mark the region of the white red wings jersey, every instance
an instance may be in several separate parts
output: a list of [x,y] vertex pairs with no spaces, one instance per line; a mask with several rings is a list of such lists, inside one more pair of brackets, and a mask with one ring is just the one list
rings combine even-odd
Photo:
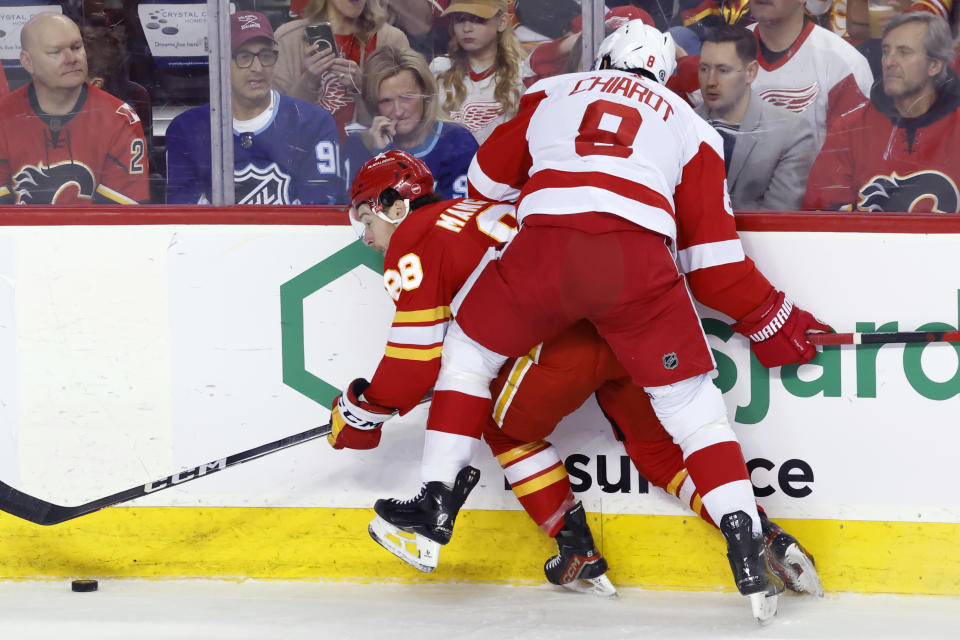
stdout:
[[393,233],[384,263],[384,285],[397,307],[383,357],[364,395],[366,401],[405,412],[414,407],[434,384],[439,372],[442,342],[451,319],[450,303],[489,249],[510,240],[517,230],[514,206],[469,199],[456,199],[426,206],[409,214]]
[[[453,107],[447,114],[450,119],[466,127],[474,136],[478,143],[484,142],[496,126],[513,116],[513,112],[504,108],[495,95],[499,74],[494,73],[496,67],[492,67],[485,72],[478,74],[471,71],[463,78],[464,96],[461,102]],[[446,109],[448,100],[455,101],[456,96],[455,87],[445,85],[442,74],[450,69],[452,65],[450,58],[446,56],[438,56],[431,61],[430,68],[437,80],[438,88],[438,101],[442,108]],[[516,102],[525,89],[518,67],[514,99]]]
[[492,200],[518,201],[518,219],[528,224],[548,219],[553,224],[600,229],[607,223],[598,216],[577,215],[592,212],[608,213],[673,239],[679,267],[686,274],[698,300],[737,319],[761,304],[772,287],[745,255],[738,236],[726,184],[721,138],[682,98],[651,80],[626,72],[606,70],[549,77],[531,86],[522,99],[518,115],[498,127],[480,148],[468,171],[471,193]]
[[937,99],[928,112],[916,118],[901,118],[879,83],[875,86],[869,103],[844,116],[831,128],[826,141],[811,170],[803,207],[811,209],[906,212],[933,212],[956,213],[960,210],[960,93],[956,75],[951,71],[952,78],[939,90]]
[[149,201],[149,171],[146,145],[140,120],[129,105],[107,93],[86,84],[74,112],[61,116],[43,115],[32,89],[31,83],[0,99],[0,203],[69,205],[80,206],[95,204],[132,204]]
[[[867,101],[873,78],[867,59],[851,45],[836,34],[810,22],[784,55],[775,62],[766,62],[761,49],[758,56],[759,72],[751,88],[761,99],[803,115],[813,126],[816,150],[822,146],[829,126],[844,113]],[[748,28],[756,29],[756,23]]]

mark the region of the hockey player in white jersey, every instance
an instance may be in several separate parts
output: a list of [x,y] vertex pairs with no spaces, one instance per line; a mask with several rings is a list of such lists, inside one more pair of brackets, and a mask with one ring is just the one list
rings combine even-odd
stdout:
[[378,516],[411,532],[413,519],[451,523],[457,513],[438,504],[431,492],[445,484],[453,487],[471,459],[490,408],[489,383],[508,356],[518,356],[582,318],[588,319],[610,346],[635,383],[646,388],[659,420],[683,451],[686,466],[701,492],[704,505],[727,539],[729,560],[739,591],[749,596],[757,620],[768,621],[775,611],[779,581],[768,576],[759,519],[743,457],[720,394],[708,375],[715,366],[687,289],[688,282],[700,301],[739,320],[733,328],[750,338],[759,361],[769,367],[809,361],[817,352],[805,336],[806,330],[830,330],[774,288],[743,253],[726,192],[721,137],[680,98],[662,86],[676,67],[674,46],[670,38],[636,20],[619,29],[602,43],[596,71],[558,76],[537,82],[524,94],[518,116],[500,126],[479,150],[469,174],[474,194],[493,200],[517,200],[522,228],[498,261],[491,262],[451,307],[456,317],[443,342],[442,363],[428,422],[421,476],[425,484],[416,499],[377,501]]

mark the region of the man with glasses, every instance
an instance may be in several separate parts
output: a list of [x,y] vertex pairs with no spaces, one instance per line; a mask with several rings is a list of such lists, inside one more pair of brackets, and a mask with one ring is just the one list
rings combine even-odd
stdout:
[[[287,204],[338,204],[346,202],[344,182],[340,170],[340,152],[339,135],[332,116],[322,108],[281,94],[271,88],[271,79],[278,56],[273,31],[266,17],[259,12],[237,12],[231,16],[231,97],[233,121],[235,200],[238,204],[278,205]],[[166,202],[180,204],[205,204],[210,202],[211,180],[210,106],[205,105],[185,112],[172,121],[166,132],[168,182]]]
[[799,209],[803,197],[806,179],[815,154],[812,125],[801,116],[764,101],[752,94],[751,87],[757,76],[759,66],[757,60],[758,45],[753,33],[743,27],[724,24],[708,32],[701,50],[698,75],[703,102],[695,111],[716,129],[723,139],[728,187],[734,209]]

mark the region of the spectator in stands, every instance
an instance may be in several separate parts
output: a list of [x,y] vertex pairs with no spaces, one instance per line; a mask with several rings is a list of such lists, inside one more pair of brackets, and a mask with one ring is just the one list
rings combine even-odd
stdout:
[[116,97],[124,97],[120,94],[126,91],[126,75],[124,65],[126,59],[125,36],[124,28],[120,25],[113,27],[87,25],[81,28],[81,33],[87,58],[88,68],[88,83],[110,93]]
[[443,12],[450,0],[388,0],[387,5],[390,23],[402,31],[408,38],[410,47],[424,55],[426,59],[431,60],[437,55],[444,55],[447,51],[449,37],[447,33],[449,19],[443,17]]
[[701,49],[698,76],[703,103],[695,110],[718,131],[723,139],[728,187],[734,209],[762,209],[795,210],[801,206],[807,176],[814,158],[813,133],[810,124],[799,115],[760,100],[750,89],[758,73],[757,42],[753,33],[743,27],[724,24],[708,33]]
[[106,26],[95,26],[87,25],[80,28],[87,57],[88,69],[88,83],[125,101],[135,109],[140,117],[148,145],[151,144],[152,112],[149,94],[143,86],[129,80],[127,69],[128,58],[125,43],[125,30],[122,25]]
[[[369,113],[355,113],[361,91],[362,73],[366,58],[377,49],[385,46],[408,47],[407,35],[386,22],[386,13],[382,8],[380,0],[310,0],[306,8],[306,18],[287,23],[278,28],[276,34],[280,55],[273,78],[273,86],[280,92],[305,101],[321,105],[333,115],[341,134],[341,141],[345,139],[347,126],[355,121],[365,124],[369,123]],[[307,41],[305,30],[306,26],[321,22],[330,23],[336,42],[336,52]]]
[[[231,72],[235,200],[237,204],[338,204],[347,202],[338,162],[340,143],[336,126],[330,114],[321,108],[281,94],[271,88],[271,77],[278,58],[274,33],[266,17],[259,12],[236,12],[230,18],[232,51]],[[204,204],[211,202],[211,164],[210,106],[205,105],[185,111],[171,122],[166,133],[167,165],[167,203]]]
[[882,41],[882,80],[874,85],[868,103],[842,116],[834,125],[812,168],[803,207],[813,209],[912,212],[959,212],[960,202],[960,81],[949,65],[954,57],[948,24],[941,18],[925,11],[896,16],[887,26]]
[[20,61],[30,76],[31,82],[0,99],[0,203],[86,205],[97,204],[134,204],[149,200],[147,148],[139,118],[132,108],[119,99],[87,84],[87,61],[80,30],[69,17],[44,11],[32,17],[22,28]]
[[828,128],[840,115],[865,102],[873,80],[867,61],[854,47],[835,34],[804,18],[804,0],[750,0],[751,13],[757,21],[755,28],[759,43],[759,71],[752,90],[762,99],[800,114],[812,125],[817,151],[822,145]]
[[[571,20],[569,31],[553,40],[537,45],[525,61],[524,82],[528,87],[541,78],[564,73],[569,73],[581,70],[582,53],[581,46],[582,16],[578,15]],[[605,34],[608,35],[631,20],[638,19],[654,27],[655,21],[648,12],[635,6],[628,5],[614,8],[606,12],[604,26]]]
[[354,174],[366,160],[388,149],[401,149],[422,160],[432,172],[437,183],[435,191],[447,199],[467,196],[466,172],[479,145],[470,131],[461,125],[441,119],[436,83],[423,56],[409,48],[383,47],[370,56],[364,69],[363,96],[370,111],[376,114],[368,130],[350,134],[344,148],[345,175],[349,184]]
[[507,0],[454,0],[443,14],[451,16],[449,55],[435,58],[429,67],[437,79],[440,102],[444,115],[468,128],[480,144],[484,142],[496,126],[515,115],[522,93],[526,89],[522,79],[523,63],[526,54],[513,32],[507,9]]

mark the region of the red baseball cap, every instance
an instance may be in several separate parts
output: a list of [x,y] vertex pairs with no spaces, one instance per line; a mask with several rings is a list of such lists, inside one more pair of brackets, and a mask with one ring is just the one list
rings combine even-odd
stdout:
[[231,15],[231,51],[235,51],[248,41],[254,38],[265,38],[276,43],[274,32],[267,17],[263,13],[248,11],[240,11]]
[[[652,16],[644,9],[631,5],[624,5],[609,10],[605,15],[605,32],[610,33],[629,21],[638,19],[650,26],[656,26]],[[582,29],[582,16],[578,15],[571,21],[571,30],[575,33],[579,33]]]

